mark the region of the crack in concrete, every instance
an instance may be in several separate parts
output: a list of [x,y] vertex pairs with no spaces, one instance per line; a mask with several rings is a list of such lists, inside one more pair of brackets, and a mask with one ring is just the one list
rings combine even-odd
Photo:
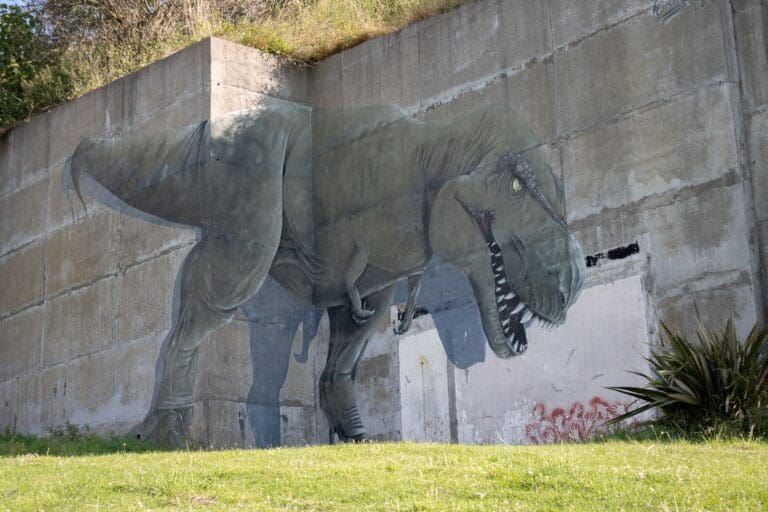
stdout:
[[6,252],[0,255],[0,262],[5,258],[30,246],[41,240],[41,236],[39,236],[25,242],[22,245],[12,248]]

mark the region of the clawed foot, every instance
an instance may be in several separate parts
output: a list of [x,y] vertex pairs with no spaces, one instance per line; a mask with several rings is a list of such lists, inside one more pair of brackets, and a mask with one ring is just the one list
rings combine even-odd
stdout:
[[[336,428],[331,429],[330,433],[332,440],[334,434],[338,436],[339,442],[348,443],[364,443],[368,440],[364,432],[363,433],[353,437],[346,436],[340,428],[336,426]],[[334,444],[333,440],[331,444]]]
[[183,443],[187,438],[188,428],[191,417],[191,407],[180,409],[156,410],[149,413],[144,420],[130,430],[129,436],[152,443],[161,444],[166,444],[175,447],[181,447]]
[[344,442],[351,442],[358,443],[367,441],[365,429],[356,406],[351,406],[342,412],[340,420],[336,425],[331,428],[331,436],[335,433],[338,437],[339,441]]

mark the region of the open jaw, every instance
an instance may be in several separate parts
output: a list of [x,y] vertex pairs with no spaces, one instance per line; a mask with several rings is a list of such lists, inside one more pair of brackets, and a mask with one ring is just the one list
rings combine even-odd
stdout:
[[499,325],[507,346],[515,355],[523,354],[527,349],[527,344],[526,328],[532,325],[536,319],[545,328],[553,328],[556,324],[546,319],[534,311],[532,307],[524,303],[519,295],[515,293],[508,281],[501,248],[491,234],[487,243],[488,248],[491,254],[491,264],[494,280],[496,309]]
[[[493,233],[492,225],[494,221],[494,214],[492,210],[482,210],[469,206],[460,199],[454,196],[469,216],[474,220],[480,231],[490,252],[491,258],[491,265],[494,281],[494,299],[497,325],[487,327],[497,329],[503,339],[503,343],[510,352],[505,355],[503,350],[499,350],[502,346],[492,334],[486,330],[491,346],[500,357],[506,357],[520,355],[526,351],[528,346],[526,328],[531,326],[537,319],[543,328],[552,329],[557,324],[538,313],[530,304],[525,303],[509,282],[501,247],[496,240]],[[485,308],[486,312],[490,313],[489,308]]]

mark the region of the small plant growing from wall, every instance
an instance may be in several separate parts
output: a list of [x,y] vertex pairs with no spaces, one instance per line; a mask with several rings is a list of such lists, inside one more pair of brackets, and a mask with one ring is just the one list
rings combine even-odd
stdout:
[[647,380],[644,387],[621,386],[608,388],[635,398],[641,405],[607,423],[614,424],[655,408],[662,414],[655,422],[670,426],[684,434],[703,435],[717,434],[759,436],[768,436],[768,328],[755,325],[743,343],[738,339],[733,321],[729,320],[722,331],[707,329],[700,321],[696,340],[690,339],[661,323],[662,336],[658,347],[652,348],[648,359],[652,373],[631,372]]

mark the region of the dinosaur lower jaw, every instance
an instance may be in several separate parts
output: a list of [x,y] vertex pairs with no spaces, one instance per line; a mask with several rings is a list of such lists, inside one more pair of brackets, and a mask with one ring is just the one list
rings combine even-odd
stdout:
[[554,327],[555,324],[536,313],[532,307],[526,304],[522,300],[515,292],[508,281],[501,248],[496,241],[492,240],[487,244],[491,254],[491,264],[494,280],[494,295],[499,326],[504,337],[505,343],[514,356],[522,354],[527,350],[528,343],[526,333],[526,328],[532,325],[537,319],[543,327],[549,328]]

